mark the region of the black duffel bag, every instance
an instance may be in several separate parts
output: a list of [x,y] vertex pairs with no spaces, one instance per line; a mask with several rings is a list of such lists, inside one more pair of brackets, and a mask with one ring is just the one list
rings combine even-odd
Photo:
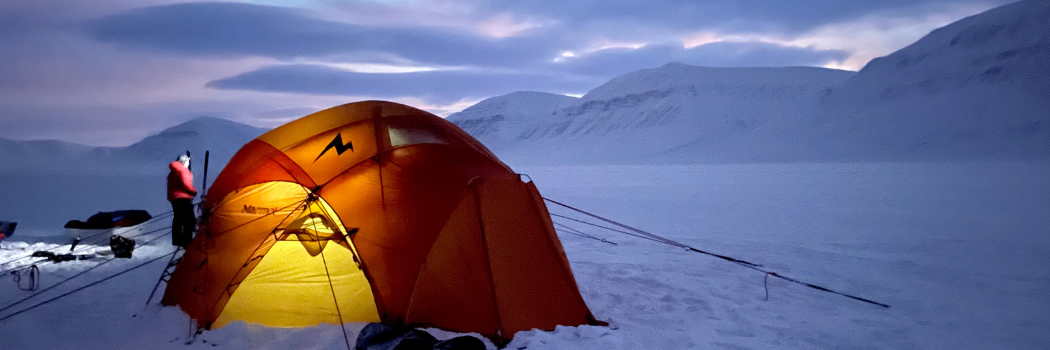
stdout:
[[113,253],[116,258],[131,258],[136,243],[134,240],[130,239],[117,235],[113,235],[110,239],[110,247]]
[[356,350],[482,350],[487,349],[483,341],[470,336],[462,336],[439,342],[435,337],[424,331],[405,326],[394,326],[377,323],[370,323],[360,332],[356,342]]

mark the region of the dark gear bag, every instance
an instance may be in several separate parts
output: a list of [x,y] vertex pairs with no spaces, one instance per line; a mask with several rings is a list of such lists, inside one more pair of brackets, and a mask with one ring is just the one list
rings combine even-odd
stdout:
[[427,332],[405,326],[394,326],[377,323],[371,323],[361,330],[356,342],[356,350],[482,350],[487,349],[483,341],[470,336],[461,336],[443,341],[439,341]]
[[113,235],[110,239],[110,247],[113,253],[116,258],[131,258],[136,243],[134,240],[130,239],[117,235]]

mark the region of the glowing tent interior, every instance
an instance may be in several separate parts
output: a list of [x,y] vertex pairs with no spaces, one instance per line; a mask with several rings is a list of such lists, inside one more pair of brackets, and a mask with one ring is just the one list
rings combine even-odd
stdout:
[[230,161],[207,194],[200,229],[175,270],[163,297],[164,305],[178,305],[203,328],[212,329],[237,320],[277,327],[303,327],[322,323],[373,322],[427,326],[462,332],[475,332],[497,339],[510,339],[517,331],[598,323],[585,305],[542,199],[533,183],[524,181],[482,145],[453,124],[424,111],[391,102],[367,101],[338,106],[303,117],[273,130],[246,144]]

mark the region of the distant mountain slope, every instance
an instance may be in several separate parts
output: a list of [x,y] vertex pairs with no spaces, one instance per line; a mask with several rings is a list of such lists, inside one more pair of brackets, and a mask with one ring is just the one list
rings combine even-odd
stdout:
[[[704,68],[675,63],[622,75],[551,112],[553,102],[529,111],[519,110],[490,125],[517,125],[513,133],[475,130],[458,121],[501,156],[514,163],[692,163],[779,162],[1050,159],[1050,1],[1027,0],[996,8],[937,29],[917,42],[890,55],[873,60],[858,73],[806,67],[764,68]],[[513,94],[499,97],[501,104],[521,97]],[[496,101],[479,102],[478,108]]]
[[491,148],[500,148],[515,140],[530,126],[542,122],[556,111],[573,102],[579,98],[562,95],[540,92],[526,92],[522,91],[490,98],[480,102],[460,112],[451,115],[446,119],[454,123]]
[[55,140],[23,141],[0,139],[0,170],[25,173],[48,172],[56,172],[56,166],[63,168],[73,168],[82,167],[90,163],[90,159],[104,158],[112,155],[116,149],[107,147],[93,147]]
[[[803,111],[810,110],[820,92],[849,78],[854,72],[808,67],[754,68],[711,68],[672,63],[658,68],[641,70],[616,78],[558,109],[553,103],[532,113],[519,112],[515,118],[507,117],[501,123],[518,125],[514,134],[502,133],[496,138],[473,131],[494,151],[515,161],[526,163],[560,162],[619,163],[647,162],[668,150],[712,142],[745,134],[778,118],[797,119]],[[498,98],[504,101],[524,97],[512,94]],[[493,104],[489,99],[477,106]]]
[[5,163],[10,162],[26,161],[49,157],[66,159],[75,157],[90,151],[93,147],[55,140],[31,141],[18,141],[0,138],[0,161]]
[[190,150],[197,162],[194,170],[202,169],[205,151],[211,151],[211,178],[217,173],[241,146],[267,130],[222,119],[209,117],[199,117],[162,131],[128,147],[93,147],[52,140],[40,141],[20,141],[0,139],[0,171],[11,173],[49,173],[54,174],[77,173],[108,174],[146,173],[157,174],[167,172],[166,164],[174,160],[178,155]]
[[201,161],[193,166],[203,166],[203,157],[206,151],[210,151],[213,172],[219,170],[242,146],[268,130],[213,117],[199,117],[186,122],[164,130],[141,141],[120,150],[119,155],[123,160],[135,162],[166,163],[174,160],[176,156],[189,150],[195,159]]
[[1028,0],[1006,5],[956,22],[936,30],[915,43],[890,55],[872,60],[855,76],[823,96],[819,118],[813,121],[820,132],[813,134],[837,151],[831,157],[846,159],[860,158],[869,159],[1050,158],[1050,2],[1043,0]]

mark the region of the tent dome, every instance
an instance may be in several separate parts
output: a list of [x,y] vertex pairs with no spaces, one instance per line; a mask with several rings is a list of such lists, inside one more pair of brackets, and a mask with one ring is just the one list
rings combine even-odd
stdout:
[[539,192],[474,139],[453,124],[424,111],[391,102],[369,101],[347,104],[320,111],[274,129],[243,146],[222,171],[207,194],[199,231],[177,266],[163,298],[164,305],[178,305],[205,329],[239,321],[278,327],[302,327],[323,323],[378,322],[427,326],[508,339],[517,331],[596,323],[582,298]]

